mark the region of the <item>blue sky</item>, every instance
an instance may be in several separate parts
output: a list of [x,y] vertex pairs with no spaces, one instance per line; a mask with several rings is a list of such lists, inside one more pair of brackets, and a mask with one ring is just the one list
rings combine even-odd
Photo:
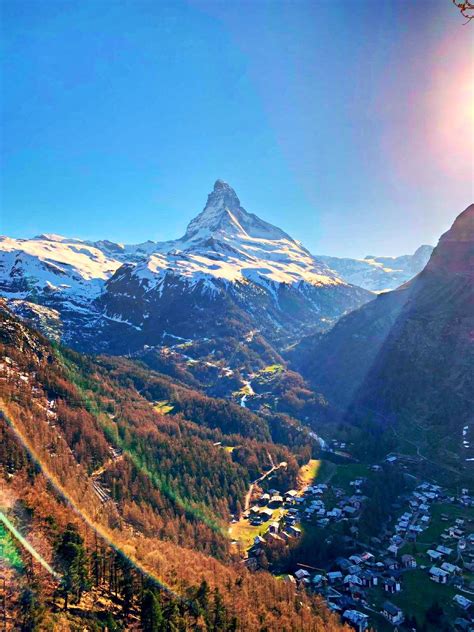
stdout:
[[420,243],[433,243],[472,199],[472,65],[472,31],[448,0],[417,1],[291,2],[193,2],[1,0],[2,160],[0,233],[25,237],[49,231],[84,238],[106,238],[129,243],[178,237],[202,207],[215,179],[223,178],[235,188],[245,208],[280,226],[316,253],[346,256],[395,255],[413,251]]

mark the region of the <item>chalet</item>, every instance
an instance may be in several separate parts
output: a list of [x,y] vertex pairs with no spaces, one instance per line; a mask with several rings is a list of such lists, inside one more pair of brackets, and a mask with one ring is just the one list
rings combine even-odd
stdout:
[[268,542],[285,541],[278,533],[267,531],[266,536]]
[[362,569],[361,568],[358,564],[354,564],[347,568],[347,573],[349,574],[360,575]]
[[262,545],[266,542],[264,538],[258,535],[254,538],[254,545]]
[[269,528],[268,530],[272,533],[278,533],[279,529],[279,522],[274,521],[269,524]]
[[432,561],[441,559],[442,558],[442,554],[441,552],[429,549],[428,551],[427,549],[427,554],[428,556]]
[[295,490],[290,490],[285,493],[285,499],[286,501],[290,501],[294,499],[298,494],[299,493]]
[[312,582],[315,588],[317,588],[323,585],[323,583],[327,582],[327,581],[326,577],[320,574],[317,574],[313,577]]
[[398,546],[395,544],[391,544],[387,549],[388,552],[394,555],[397,555],[398,551]]
[[273,512],[272,510],[267,508],[268,509],[263,509],[259,514],[262,520],[266,521],[272,518],[273,514]]
[[441,564],[441,569],[452,575],[455,575],[461,572],[461,568],[459,566],[452,564],[448,562],[443,562],[443,564]]
[[358,511],[359,510],[355,507],[350,505],[346,505],[342,507],[342,511],[347,515],[351,517],[356,515]]
[[453,601],[462,608],[462,609],[467,610],[469,609],[473,602],[465,597],[459,594],[457,594],[453,597]]
[[403,611],[398,607],[389,601],[385,601],[382,606],[381,614],[393,625],[397,625],[403,622],[404,618]]
[[270,500],[270,495],[267,493],[263,493],[259,500],[259,504],[263,506],[263,505],[267,505]]
[[336,507],[326,513],[326,516],[329,518],[339,519],[341,517],[342,513],[341,509],[340,509]]
[[304,569],[298,569],[294,574],[297,580],[301,581],[302,580],[310,577],[310,573]]
[[345,576],[343,581],[344,585],[348,585],[361,586],[363,585],[361,578],[356,575],[348,574],[349,575]]
[[402,564],[405,568],[416,568],[417,564],[416,560],[413,556],[408,554],[404,554],[401,558]]
[[386,567],[390,570],[396,570],[398,569],[400,565],[398,561],[396,559],[392,558],[386,558],[384,561]]
[[283,504],[283,500],[282,496],[278,495],[273,495],[270,499],[269,504],[268,502],[269,507],[271,507],[275,508],[281,506],[282,502]]
[[436,547],[436,551],[437,551],[443,555],[444,555],[448,556],[452,554],[453,550],[452,548],[446,547],[443,545],[439,545]]
[[343,577],[342,572],[340,571],[333,571],[327,573],[327,577],[330,583],[333,584],[339,581],[342,581]]
[[429,571],[430,579],[435,582],[441,584],[446,584],[449,574],[445,571],[438,567],[435,566],[431,567]]
[[293,525],[288,525],[287,530],[287,531],[291,536],[296,537],[300,537],[301,535],[301,529]]
[[342,616],[343,620],[349,624],[358,632],[365,632],[368,628],[368,615],[359,611],[355,610],[345,610]]
[[384,591],[390,594],[393,594],[401,591],[401,585],[399,579],[396,579],[392,577],[388,578],[383,579],[383,587]]
[[366,569],[364,570],[363,570],[359,576],[362,582],[362,585],[367,588],[371,588],[377,585],[378,583],[378,577],[371,571]]

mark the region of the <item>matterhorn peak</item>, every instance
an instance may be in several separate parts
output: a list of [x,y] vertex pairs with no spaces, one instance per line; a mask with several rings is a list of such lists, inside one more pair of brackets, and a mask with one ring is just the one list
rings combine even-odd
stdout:
[[240,201],[234,189],[229,184],[219,178],[214,185],[213,191],[209,194],[206,208],[212,206],[217,206],[231,210],[236,210],[240,209]]
[[208,196],[207,202],[203,211],[189,223],[186,233],[181,242],[194,242],[210,238],[214,239],[231,238],[282,240],[293,241],[284,231],[262,220],[257,216],[248,212],[242,207],[239,199],[234,189],[225,181],[218,179],[215,183],[212,191]]

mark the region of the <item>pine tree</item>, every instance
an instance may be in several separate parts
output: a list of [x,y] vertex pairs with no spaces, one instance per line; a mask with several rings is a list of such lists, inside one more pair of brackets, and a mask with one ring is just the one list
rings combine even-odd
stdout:
[[29,586],[23,589],[20,596],[19,605],[21,616],[20,628],[22,632],[29,632],[35,630],[37,630],[44,616],[44,608],[39,599],[38,594],[34,587]]
[[69,523],[60,538],[56,547],[55,554],[55,563],[62,573],[61,588],[62,595],[64,599],[64,609],[67,610],[69,597],[72,596],[73,603],[77,603],[81,600],[82,593],[90,588],[87,564],[87,560],[82,538],[73,524]]
[[141,607],[141,624],[144,632],[163,632],[166,630],[165,623],[160,601],[156,593],[153,589],[146,589],[143,595]]

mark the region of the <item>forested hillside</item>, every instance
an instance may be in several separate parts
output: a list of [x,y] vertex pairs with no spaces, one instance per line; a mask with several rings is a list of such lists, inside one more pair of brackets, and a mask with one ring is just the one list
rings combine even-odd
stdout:
[[[340,625],[317,600],[300,593],[296,599],[295,588],[263,572],[251,576],[229,552],[226,526],[232,512],[238,513],[250,480],[268,465],[268,458],[287,463],[282,474],[288,486],[294,482],[299,465],[311,454],[301,429],[292,431],[292,419],[286,429],[227,402],[207,398],[126,360],[103,358],[98,362],[54,346],[1,307],[1,395],[2,401],[0,469],[3,480],[0,508],[7,525],[1,536],[11,552],[7,586],[9,617],[16,617],[20,611],[27,627],[29,619],[45,620],[72,630],[79,620],[91,630],[107,623],[109,629],[173,630],[178,629],[248,630],[273,629],[336,630]],[[14,528],[24,535],[45,564],[40,567],[14,536]],[[15,595],[11,588],[16,582],[26,589]],[[274,434],[287,445],[273,441]]]

